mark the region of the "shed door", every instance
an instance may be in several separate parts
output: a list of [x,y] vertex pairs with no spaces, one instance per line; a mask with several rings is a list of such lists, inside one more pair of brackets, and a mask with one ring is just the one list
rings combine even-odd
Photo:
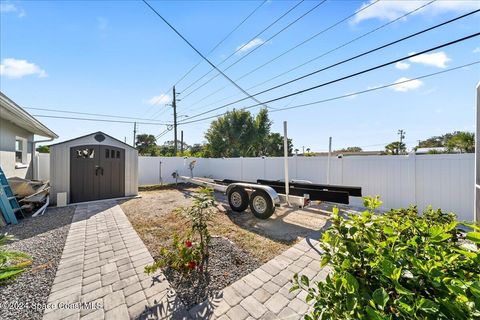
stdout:
[[90,145],[71,147],[70,164],[70,201],[71,203],[120,197],[124,197],[125,183],[125,150],[120,148],[110,146]]

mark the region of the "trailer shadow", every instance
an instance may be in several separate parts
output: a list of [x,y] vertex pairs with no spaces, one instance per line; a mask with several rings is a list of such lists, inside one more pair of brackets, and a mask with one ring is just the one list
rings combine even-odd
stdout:
[[279,241],[289,243],[294,243],[298,238],[303,238],[323,230],[326,226],[330,217],[331,211],[324,207],[320,208],[298,209],[283,207],[276,208],[275,213],[268,219],[264,220],[256,218],[249,210],[242,212],[233,212],[226,201],[225,196],[216,194],[217,201],[221,204],[227,216],[233,223],[242,228],[268,238],[275,241]]

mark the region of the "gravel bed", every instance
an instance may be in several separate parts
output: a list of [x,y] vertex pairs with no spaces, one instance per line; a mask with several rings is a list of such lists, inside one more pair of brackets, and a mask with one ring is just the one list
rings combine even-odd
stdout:
[[17,225],[10,225],[0,229],[0,233],[8,233],[15,236],[17,240],[6,245],[6,249],[26,252],[33,258],[32,267],[28,269],[13,281],[0,286],[0,319],[42,319],[43,313],[42,305],[46,304],[62,253],[75,208],[70,206],[61,208],[49,208],[44,215],[33,218],[26,218]]
[[261,263],[246,251],[241,249],[228,239],[222,238],[212,237],[209,247],[209,254],[208,269],[203,275],[199,272],[192,273],[188,278],[182,278],[180,273],[174,270],[169,269],[163,270],[166,277],[174,289],[181,300],[188,309],[210,297],[215,297],[218,292],[261,266]]

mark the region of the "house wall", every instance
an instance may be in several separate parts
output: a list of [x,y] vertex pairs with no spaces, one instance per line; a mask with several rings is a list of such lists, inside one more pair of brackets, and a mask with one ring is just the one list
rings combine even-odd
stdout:
[[99,142],[94,139],[95,134],[94,134],[56,145],[51,146],[50,151],[50,181],[52,189],[51,190],[51,200],[55,205],[58,192],[67,192],[67,201],[70,202],[70,148],[72,147],[84,145],[101,145],[112,146],[124,149],[125,151],[125,196],[133,196],[138,194],[138,154],[137,150],[130,148],[124,144],[105,135],[105,141]]
[[[14,124],[3,119],[0,119],[0,164],[7,177],[18,176],[16,177],[31,179],[32,177],[32,148],[34,135],[26,130]],[[17,136],[27,140],[26,150],[27,154],[25,163],[26,167],[16,169],[15,152],[15,142]]]

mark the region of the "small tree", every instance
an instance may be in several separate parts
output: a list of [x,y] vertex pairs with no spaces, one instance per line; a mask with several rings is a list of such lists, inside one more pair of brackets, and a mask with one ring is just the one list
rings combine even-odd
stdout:
[[156,155],[156,149],[157,149],[155,136],[150,134],[140,134],[136,137],[137,139],[135,145],[140,155],[148,155],[152,156]]
[[385,146],[385,151],[387,154],[394,155],[398,155],[406,152],[406,147],[405,143],[401,143],[397,141],[395,141]]
[[40,146],[36,148],[36,151],[40,153],[50,153],[50,147],[45,145],[40,145]]
[[182,211],[191,221],[191,230],[182,239],[174,233],[171,247],[162,247],[160,251],[160,258],[155,261],[152,265],[145,266],[145,273],[149,274],[153,273],[160,268],[168,267],[176,270],[185,275],[198,268],[202,272],[207,264],[209,255],[208,248],[211,237],[208,230],[208,224],[214,211],[215,204],[213,190],[208,188],[201,188],[194,198],[192,206]]

